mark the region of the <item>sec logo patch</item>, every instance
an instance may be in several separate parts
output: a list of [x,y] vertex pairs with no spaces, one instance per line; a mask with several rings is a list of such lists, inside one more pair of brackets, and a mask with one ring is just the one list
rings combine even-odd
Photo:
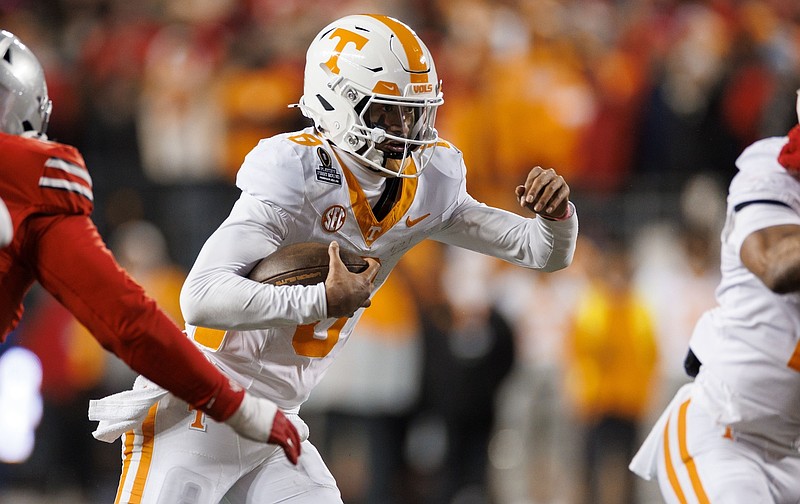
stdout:
[[325,210],[322,215],[321,222],[322,228],[327,232],[332,233],[338,231],[344,224],[346,217],[346,211],[342,205],[333,205]]

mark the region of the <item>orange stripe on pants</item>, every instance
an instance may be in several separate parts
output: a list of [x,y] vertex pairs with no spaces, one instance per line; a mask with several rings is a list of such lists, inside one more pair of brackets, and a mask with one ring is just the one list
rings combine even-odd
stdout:
[[684,494],[680,486],[675,469],[672,463],[671,452],[669,444],[669,429],[670,423],[668,419],[665,427],[663,439],[663,444],[666,470],[669,482],[677,498],[681,504],[688,504]]
[[[150,409],[141,427],[141,445],[138,463],[134,461],[137,444],[135,430],[127,432],[123,439],[123,467],[116,498],[114,504],[140,504],[142,499],[145,484],[152,460],[155,425],[155,421],[158,404],[154,404]],[[136,467],[132,486],[128,500],[122,500],[125,484],[129,477],[131,466]]]
[[687,410],[690,402],[690,398],[680,406],[678,421],[678,437],[681,460],[682,460],[688,471],[691,483],[700,504],[711,504],[705,492],[702,484],[694,461],[688,451],[686,436],[686,420]]
[[[682,403],[679,408],[678,417],[678,425],[677,430],[679,451],[682,463],[686,467],[693,490],[699,504],[711,504],[701,482],[697,468],[692,456],[689,454],[687,440],[687,432],[686,419],[688,407],[691,400],[689,399]],[[683,504],[688,504],[686,497],[680,485],[672,460],[669,439],[669,430],[670,422],[668,421],[665,428],[663,439],[663,444],[666,470],[669,482],[679,502]]]

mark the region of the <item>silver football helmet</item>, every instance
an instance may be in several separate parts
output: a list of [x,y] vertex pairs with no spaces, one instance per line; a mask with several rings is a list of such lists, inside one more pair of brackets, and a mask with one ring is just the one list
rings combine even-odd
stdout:
[[43,68],[34,54],[14,34],[0,29],[0,131],[8,134],[19,135],[23,134],[42,135],[46,132],[52,105],[48,95]]
[[311,119],[322,136],[364,164],[387,175],[407,178],[418,176],[430,159],[439,138],[434,126],[436,110],[444,101],[431,53],[419,37],[405,24],[391,17],[379,15],[350,15],[332,22],[317,35],[307,51],[303,93],[299,106],[304,115]]

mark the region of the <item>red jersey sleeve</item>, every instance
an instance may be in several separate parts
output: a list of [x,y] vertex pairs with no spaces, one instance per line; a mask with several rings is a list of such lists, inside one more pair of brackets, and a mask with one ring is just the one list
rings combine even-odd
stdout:
[[119,266],[105,245],[91,220],[86,216],[58,216],[52,218],[36,219],[37,227],[41,227],[39,238],[27,251],[37,270],[37,280],[77,318],[97,339],[103,347],[117,355],[133,369],[219,421],[227,419],[240,405],[244,391],[228,379],[210,363],[185,335],[130,276]]
[[0,196],[6,203],[15,231],[12,243],[0,251],[0,309],[0,339],[17,324],[22,314],[22,299],[35,279],[60,302],[91,332],[104,348],[114,353],[132,368],[217,420],[223,421],[236,411],[245,392],[216,369],[144,291],[117,263],[106,247],[89,216],[93,207],[92,182],[80,153],[72,147],[58,143],[0,133]]

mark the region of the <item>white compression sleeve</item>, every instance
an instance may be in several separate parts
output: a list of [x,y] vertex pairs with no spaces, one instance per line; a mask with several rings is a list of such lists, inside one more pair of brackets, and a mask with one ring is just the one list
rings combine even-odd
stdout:
[[276,404],[266,399],[261,398],[257,398],[246,392],[240,408],[225,422],[231,427],[240,435],[252,440],[266,443],[270,436],[273,427],[274,419],[278,409]]

